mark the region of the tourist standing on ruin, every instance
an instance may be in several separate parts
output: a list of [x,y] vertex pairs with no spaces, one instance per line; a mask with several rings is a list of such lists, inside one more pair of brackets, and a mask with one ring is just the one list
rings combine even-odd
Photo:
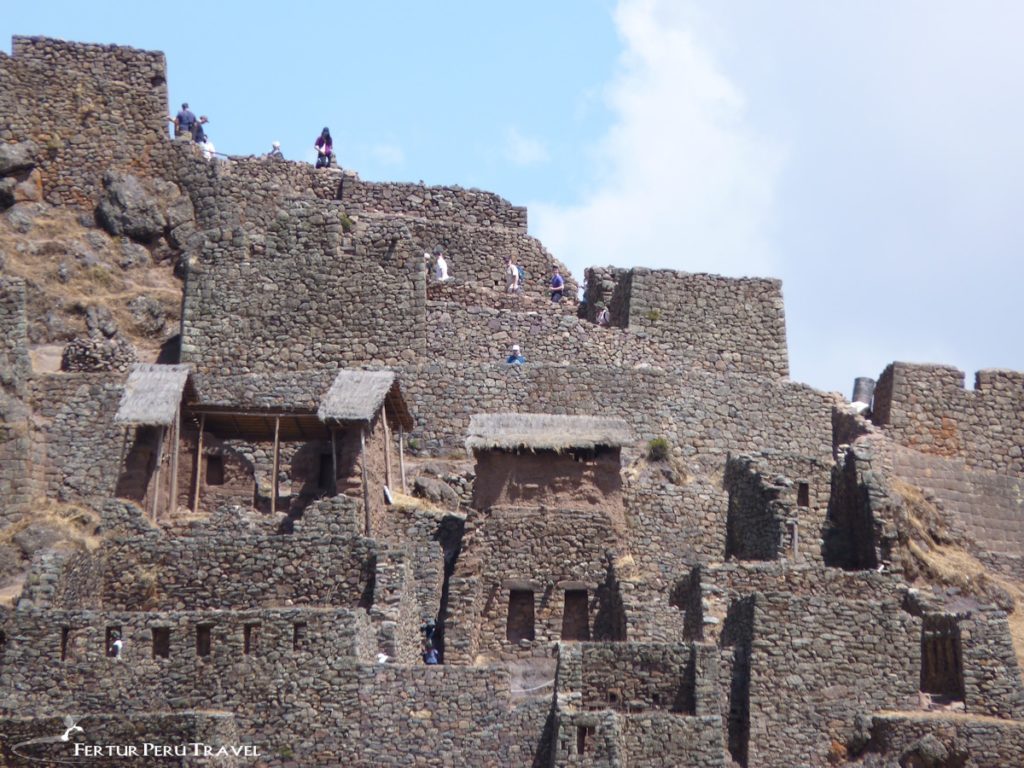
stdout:
[[186,101],[177,115],[174,119],[174,130],[176,138],[182,135],[191,134],[192,128],[196,121],[196,116],[189,110],[189,105]]
[[333,141],[328,127],[324,127],[320,135],[316,140],[314,145],[317,151],[316,168],[329,167],[334,159],[333,146]]
[[272,144],[272,150],[265,156],[269,159],[284,160],[283,154],[281,150],[281,146],[279,141],[274,141]]
[[520,275],[518,267],[515,262],[513,257],[507,256],[505,259],[505,289],[507,293],[515,293],[519,291],[520,287]]
[[525,358],[521,353],[519,344],[514,344],[511,348],[511,353],[507,358],[505,362],[510,365],[520,365],[526,362]]
[[610,316],[609,311],[603,302],[596,302],[595,309],[597,310],[596,321],[599,326],[608,326],[610,323]]
[[435,249],[436,262],[435,267],[435,277],[438,282],[443,282],[449,280],[448,269],[448,265],[441,247],[437,246]]
[[564,295],[564,280],[560,274],[558,265],[552,265],[552,276],[550,285],[551,293],[551,301],[555,303],[560,303]]

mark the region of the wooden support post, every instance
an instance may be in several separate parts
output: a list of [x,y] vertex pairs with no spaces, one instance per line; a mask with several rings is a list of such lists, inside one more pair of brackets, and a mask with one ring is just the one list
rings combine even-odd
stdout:
[[382,409],[382,419],[384,432],[385,450],[385,484],[390,490],[392,485],[391,472],[391,433],[388,424],[386,402]]
[[126,460],[127,456],[128,434],[130,427],[126,425],[123,429],[122,434],[122,441],[117,475],[114,479],[114,487],[109,495],[116,496],[121,483],[121,478],[127,475],[127,470]]
[[274,440],[272,470],[271,505],[271,515],[276,514],[276,506],[278,491],[279,453],[279,429],[280,417],[275,417]]
[[406,482],[406,475],[404,457],[404,427],[400,422],[399,429],[399,457],[401,478],[402,492],[406,494],[408,493]]
[[332,490],[332,495],[337,495],[338,491],[338,462],[337,455],[336,432],[336,428],[332,426],[331,431],[332,463],[332,482],[331,486]]
[[177,501],[179,458],[180,433],[181,425],[181,411],[179,403],[175,416],[172,450],[170,491],[170,510],[173,515],[177,510]]
[[203,458],[202,452],[203,444],[203,436],[205,428],[205,414],[201,414],[199,428],[195,458],[195,484],[192,509],[193,513],[198,513],[199,509],[200,490],[202,482]]
[[366,462],[366,427],[362,426],[360,434],[361,446],[361,452],[360,459],[362,479],[364,507],[364,536],[370,536],[370,514],[369,497],[368,474]]
[[166,430],[165,426],[160,426],[156,451],[155,474],[153,485],[153,493],[151,519],[153,523],[157,522],[160,490],[160,484],[161,468],[163,457],[163,446]]

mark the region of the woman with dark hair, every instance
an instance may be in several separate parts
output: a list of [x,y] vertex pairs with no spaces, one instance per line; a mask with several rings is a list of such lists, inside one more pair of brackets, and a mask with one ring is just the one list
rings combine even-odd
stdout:
[[333,148],[333,143],[329,128],[324,127],[320,135],[315,142],[315,146],[317,153],[316,168],[329,167],[332,163],[334,159]]

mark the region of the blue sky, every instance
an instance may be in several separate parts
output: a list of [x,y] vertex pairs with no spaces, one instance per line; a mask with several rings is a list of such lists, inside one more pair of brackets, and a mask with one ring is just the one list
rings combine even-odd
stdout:
[[1019,44],[1024,4],[980,0],[969,5],[951,0],[691,3],[684,0],[567,0],[504,5],[474,2],[296,2],[266,10],[250,3],[206,3],[201,10],[135,3],[53,1],[42,5],[9,4],[0,18],[0,43],[8,53],[11,34],[34,34],[163,50],[167,56],[171,105],[186,101],[210,118],[208,132],[222,153],[263,153],[276,138],[290,159],[311,159],[311,143],[323,125],[331,127],[340,161],[365,177],[487,188],[530,208],[531,231],[578,275],[587,264],[641,265],[735,275],[771,275],[784,280],[792,378],[848,395],[855,375],[877,375],[892,359],[956,364],[969,374],[983,367],[1024,368],[1018,308],[1024,280],[1024,219],[1018,211],[1024,196],[1024,53]]

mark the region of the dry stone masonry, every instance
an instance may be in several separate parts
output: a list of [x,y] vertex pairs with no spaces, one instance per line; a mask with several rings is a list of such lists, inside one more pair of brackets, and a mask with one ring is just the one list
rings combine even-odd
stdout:
[[[790,379],[781,282],[608,265],[574,277],[528,231],[527,210],[482,190],[362,180],[354,170],[255,157],[203,158],[189,140],[168,138],[166,65],[162,53],[18,36],[0,63],[0,204],[13,251],[0,250],[0,603],[0,765],[40,764],[91,749],[89,765],[608,767],[1013,766],[1024,753],[1019,591],[1024,580],[1024,373],[981,370],[971,391],[955,367],[894,363],[882,372],[867,411]],[[78,328],[63,327],[31,282],[6,273],[14,255],[38,254],[42,212],[63,212],[83,243],[115,240],[121,270],[162,270],[182,319],[149,295],[136,297],[119,314],[97,301],[82,303]],[[500,416],[526,430],[488,443],[478,427]],[[546,290],[552,264],[564,270],[567,300],[553,305]],[[527,270],[520,293],[504,292],[505,258]],[[451,281],[435,281],[429,255],[439,246],[448,257]],[[220,759],[173,749],[188,743],[235,752]],[[55,280],[70,285],[78,256],[55,266]],[[516,342],[527,363],[503,363]],[[598,302],[609,308],[610,324],[596,324]]]

